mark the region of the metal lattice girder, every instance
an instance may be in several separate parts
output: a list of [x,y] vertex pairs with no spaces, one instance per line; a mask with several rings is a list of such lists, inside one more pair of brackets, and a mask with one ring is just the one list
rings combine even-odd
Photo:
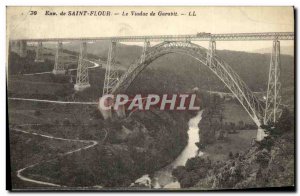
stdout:
[[207,52],[207,66],[212,66],[214,64],[213,61],[215,55],[216,49],[216,42],[213,40],[212,39],[209,43],[209,48]]
[[103,91],[103,95],[108,94],[110,93],[112,88],[118,83],[119,79],[119,72],[116,65],[115,61],[116,53],[116,47],[117,43],[113,41],[112,41],[110,45],[108,53],[107,64],[106,68],[104,84]]
[[80,47],[80,52],[79,56],[77,72],[76,85],[79,86],[84,86],[89,85],[88,65],[84,59],[86,59],[87,53],[87,43],[85,42],[81,42]]
[[281,94],[280,69],[280,43],[278,40],[274,40],[273,43],[271,58],[270,63],[269,73],[268,86],[266,102],[264,117],[264,124],[275,123],[281,115],[282,111],[280,107],[281,99]]
[[207,53],[210,53],[206,49],[198,45],[194,44],[190,42],[164,42],[151,47],[146,54],[145,60],[142,64],[139,58],[134,64],[132,64],[129,68],[122,76],[119,81],[109,93],[115,94],[124,92],[130,85],[141,71],[145,68],[152,62],[158,58],[167,54],[172,53],[178,53],[187,55],[192,57],[197,60],[202,64],[207,66],[212,72],[216,74],[219,78],[229,89],[235,96],[239,101],[256,124],[259,126],[261,125],[263,118],[263,108],[260,102],[252,92],[236,73],[232,69],[228,64],[223,61],[216,55],[211,59],[212,64],[207,64]]
[[35,61],[38,62],[44,62],[43,51],[43,46],[42,42],[38,42],[36,50],[36,54]]
[[55,71],[64,71],[64,65],[62,59],[62,55],[61,57],[63,50],[63,44],[62,42],[58,42],[57,45],[55,56],[54,72]]
[[[260,33],[234,33],[220,34],[202,33],[196,34],[174,35],[160,35],[138,36],[130,36],[108,37],[103,37],[71,38],[56,38],[34,39],[25,39],[32,42],[39,41],[51,41],[49,42],[58,41],[79,41],[77,40],[86,41],[94,41],[107,40],[117,42],[144,42],[145,39],[152,42],[171,41],[208,41],[212,40],[219,41],[237,41],[260,40],[272,40],[276,39],[281,40],[294,40],[294,32],[262,32]],[[17,40],[16,38],[11,40]]]
[[147,50],[150,48],[150,41],[147,41],[145,40],[142,53],[140,60],[140,63],[143,63],[145,60]]

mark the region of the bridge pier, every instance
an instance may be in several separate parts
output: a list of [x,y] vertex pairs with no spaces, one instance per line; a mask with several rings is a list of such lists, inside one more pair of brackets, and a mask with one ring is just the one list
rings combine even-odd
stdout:
[[262,128],[261,127],[262,123],[263,125],[262,120],[259,120],[258,117],[254,117],[256,118],[252,118],[254,122],[257,126],[258,127],[257,130],[256,137],[256,141],[261,141],[268,135],[264,132],[266,131]]
[[[110,109],[107,109],[101,108],[100,104],[98,108],[100,112],[105,120],[110,119],[112,119],[113,115],[113,111],[110,107]],[[124,106],[119,106],[118,110],[116,110],[116,114],[118,118],[124,118],[126,117],[125,106],[123,105]]]
[[125,110],[125,106],[123,105],[121,105],[121,107],[120,105],[116,111],[118,117],[121,118],[125,118],[126,116]]
[[61,74],[61,75],[65,74],[66,70],[64,69],[64,65],[62,61],[60,60],[62,60],[60,55],[62,54],[63,46],[62,42],[58,42],[57,45],[55,57],[55,62],[53,72],[53,74],[57,75]]
[[112,110],[110,109],[103,109],[99,107],[99,111],[100,111],[102,115],[105,120],[113,118],[112,117]]
[[266,125],[271,123],[275,124],[281,115],[282,111],[280,107],[281,99],[281,92],[280,71],[281,68],[280,63],[280,41],[274,39],[273,44],[269,70],[268,87],[267,94],[265,111],[264,112],[264,124]]
[[19,55],[22,59],[23,58],[27,56],[27,42],[23,40],[19,41]]
[[122,100],[114,100],[114,95],[108,94],[103,96],[99,99],[99,101],[98,108],[102,115],[105,120],[113,118],[113,112],[115,111],[118,118],[122,118],[126,117],[125,106],[124,104],[128,101]]
[[82,91],[85,89],[90,87],[89,80],[88,70],[88,66],[84,59],[86,59],[87,53],[87,43],[85,42],[81,42],[80,47],[80,51],[78,65],[77,71],[76,84],[74,85],[74,89],[77,91]]
[[113,118],[112,117],[112,109],[113,101],[112,97],[104,97],[104,96],[99,98],[98,109],[105,120]]
[[212,67],[210,66],[214,65],[214,62],[213,61],[215,56],[216,48],[216,44],[215,40],[210,40],[209,43],[209,48],[207,54],[207,60],[206,62],[207,66]]
[[260,127],[258,127],[256,139],[257,141],[261,141],[268,135],[264,132],[266,131]]
[[109,94],[110,93],[112,88],[116,85],[119,80],[119,74],[117,68],[117,67],[115,64],[116,50],[117,44],[115,41],[111,41],[111,43],[109,47],[107,62],[106,70],[105,75],[103,91],[103,95]]
[[36,50],[36,53],[35,62],[44,62],[43,53],[43,46],[42,42],[38,42]]

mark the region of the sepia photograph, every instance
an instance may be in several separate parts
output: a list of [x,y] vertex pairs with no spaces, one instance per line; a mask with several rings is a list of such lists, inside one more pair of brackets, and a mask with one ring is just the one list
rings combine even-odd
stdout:
[[295,82],[295,8],[291,6],[237,6],[233,7],[211,6],[63,6],[6,6],[6,110],[7,115],[6,142],[7,154],[6,177],[7,189],[13,191],[145,191],[149,192],[164,191],[296,191]]

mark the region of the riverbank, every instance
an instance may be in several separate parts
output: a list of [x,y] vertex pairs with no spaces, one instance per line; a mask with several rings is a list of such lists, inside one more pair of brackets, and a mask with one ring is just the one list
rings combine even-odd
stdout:
[[[182,188],[188,188],[200,190],[233,189],[256,188],[279,187],[285,187],[293,189],[294,185],[294,129],[292,121],[293,117],[288,111],[284,111],[275,128],[268,127],[264,128],[271,134],[259,143],[255,141],[256,130],[245,130],[247,122],[239,125],[244,129],[240,131],[237,126],[230,128],[228,134],[220,134],[222,130],[222,126],[216,127],[207,125],[221,125],[220,121],[213,121],[220,118],[220,115],[212,115],[219,111],[215,109],[203,114],[203,118],[199,125],[200,129],[201,137],[199,146],[204,153],[202,157],[196,157],[189,159],[185,165],[178,167],[173,171],[173,175],[177,178]],[[221,117],[231,121],[234,119],[240,121],[235,115],[227,111],[225,105],[221,111],[221,114],[232,114],[230,117],[225,115]],[[230,108],[232,113],[237,106]],[[210,137],[209,142],[205,141],[206,137]],[[221,108],[216,104],[214,108]],[[243,119],[242,115],[239,119]]]
[[233,154],[242,153],[250,147],[251,147],[252,141],[256,138],[257,128],[248,115],[244,110],[240,104],[233,100],[227,101],[223,99],[219,98],[214,98],[212,104],[208,104],[206,109],[203,114],[203,120],[199,123],[200,133],[200,142],[198,145],[200,149],[204,152],[204,156],[208,156],[211,160],[220,161],[224,161],[229,159],[229,154]]
[[180,154],[172,163],[165,167],[154,173],[152,183],[152,187],[157,188],[169,188],[176,189],[180,188],[180,184],[172,174],[173,169],[179,166],[184,166],[188,160],[188,159],[198,155],[199,154],[199,150],[196,144],[199,140],[199,130],[198,125],[201,120],[202,116],[203,110],[197,113],[194,117],[189,120],[188,124],[189,128],[187,132],[188,136],[188,143]]

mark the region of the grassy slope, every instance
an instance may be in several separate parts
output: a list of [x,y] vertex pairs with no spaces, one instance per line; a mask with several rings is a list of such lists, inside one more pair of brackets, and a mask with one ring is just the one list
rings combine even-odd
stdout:
[[[203,152],[213,160],[218,161],[223,161],[228,159],[229,152],[232,152],[233,154],[240,153],[248,149],[251,145],[252,139],[256,137],[257,130],[237,130],[237,133],[233,134],[228,134],[227,138],[223,140],[218,140],[214,143],[206,146]],[[242,120],[245,123],[249,124],[253,124],[253,122],[249,116],[242,107],[241,105],[233,102],[227,102],[224,104],[224,109],[222,113],[224,117],[223,123],[228,122],[228,123],[232,122],[238,125],[238,122]],[[201,133],[201,128],[200,131]]]

